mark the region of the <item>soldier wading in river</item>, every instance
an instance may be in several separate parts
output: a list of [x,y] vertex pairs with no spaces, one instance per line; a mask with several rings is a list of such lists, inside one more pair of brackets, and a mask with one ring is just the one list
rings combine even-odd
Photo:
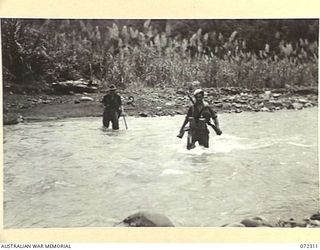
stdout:
[[[209,147],[209,131],[207,127],[207,124],[211,126],[219,136],[222,133],[219,127],[219,123],[217,118],[217,114],[211,109],[207,103],[203,101],[204,97],[204,92],[201,88],[194,91],[195,103],[191,97],[193,104],[189,109],[178,136],[180,138],[182,138],[185,131],[188,131],[187,149],[191,149],[195,147],[195,142],[198,141],[199,145],[203,146],[207,148]],[[185,127],[189,122],[189,128],[186,129]],[[214,124],[211,123],[210,120],[212,117]]]
[[121,114],[122,110],[122,105],[121,98],[116,92],[117,88],[113,85],[111,85],[109,89],[109,93],[104,96],[102,102],[105,108],[104,107],[103,118],[103,126],[108,129],[110,122],[112,123],[112,127],[115,131],[119,129],[119,118]]

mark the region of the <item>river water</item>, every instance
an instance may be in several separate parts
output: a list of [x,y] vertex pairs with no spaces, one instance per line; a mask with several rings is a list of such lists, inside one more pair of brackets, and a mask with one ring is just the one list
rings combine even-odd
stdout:
[[190,151],[185,149],[186,138],[178,139],[176,136],[183,120],[183,116],[148,118],[139,118],[127,117],[129,129],[125,130],[122,122],[120,131],[102,130],[100,118],[82,118],[4,126],[4,228],[83,227],[110,227],[136,211],[146,211],[164,214],[177,226],[220,226],[226,223],[237,222],[247,217],[262,216],[270,221],[274,221],[279,218],[288,219],[292,217],[300,219],[319,210],[319,190],[317,108],[312,108],[299,111],[282,111],[271,113],[220,114],[219,118],[223,132],[223,136],[217,136],[211,131],[209,149],[198,147]]

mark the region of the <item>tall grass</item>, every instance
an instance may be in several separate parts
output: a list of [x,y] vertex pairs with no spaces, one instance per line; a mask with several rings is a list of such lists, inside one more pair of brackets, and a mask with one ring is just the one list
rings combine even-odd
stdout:
[[318,41],[310,42],[303,38],[296,41],[287,42],[278,38],[276,45],[272,47],[268,44],[258,52],[249,51],[244,40],[239,37],[237,31],[228,36],[215,32],[203,33],[201,29],[188,38],[174,37],[170,35],[170,26],[166,27],[165,32],[158,31],[152,27],[150,21],[146,21],[142,29],[138,30],[131,27],[118,27],[115,23],[110,27],[93,26],[88,22],[78,21],[80,27],[76,30],[69,27],[67,20],[58,27],[51,28],[49,20],[39,27],[35,27],[19,20],[3,22],[6,34],[3,38],[3,58],[6,75],[18,81],[34,80],[54,81],[83,78],[100,80],[105,85],[112,83],[122,87],[137,86],[167,86],[178,87],[190,81],[198,80],[204,87],[218,87],[235,86],[249,88],[282,87],[286,84],[298,86],[317,86],[318,78]]

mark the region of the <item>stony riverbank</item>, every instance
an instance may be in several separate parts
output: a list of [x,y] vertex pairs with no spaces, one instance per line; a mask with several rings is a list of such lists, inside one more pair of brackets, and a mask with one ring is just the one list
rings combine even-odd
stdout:
[[[20,122],[37,121],[75,117],[101,116],[103,109],[101,101],[106,91],[101,91],[98,93],[73,93],[66,95],[15,93],[11,91],[5,91],[3,101],[3,121],[4,125],[16,124]],[[240,113],[245,111],[260,112],[272,112],[284,109],[300,109],[317,106],[318,104],[318,91],[314,88],[294,88],[272,89],[246,89],[229,87],[231,88],[205,88],[206,96],[206,101],[219,113],[227,112],[232,113]],[[124,107],[127,115],[146,117],[185,114],[190,101],[185,90],[172,88],[144,88],[140,89],[134,89],[118,90],[119,94],[123,97]],[[134,102],[130,102],[130,96],[134,96]]]

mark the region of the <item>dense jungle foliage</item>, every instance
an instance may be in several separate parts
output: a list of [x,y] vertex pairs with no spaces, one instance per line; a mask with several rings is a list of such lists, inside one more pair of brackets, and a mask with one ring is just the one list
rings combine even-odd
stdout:
[[199,80],[204,87],[217,87],[234,86],[250,88],[282,87],[286,85],[303,86],[317,86],[318,78],[318,44],[319,20],[311,19],[225,20],[195,19],[179,20],[111,20],[11,19],[1,19],[3,70],[4,81],[24,85],[76,79],[91,79],[106,85],[112,83],[120,87],[137,86],[180,86],[190,81]]

